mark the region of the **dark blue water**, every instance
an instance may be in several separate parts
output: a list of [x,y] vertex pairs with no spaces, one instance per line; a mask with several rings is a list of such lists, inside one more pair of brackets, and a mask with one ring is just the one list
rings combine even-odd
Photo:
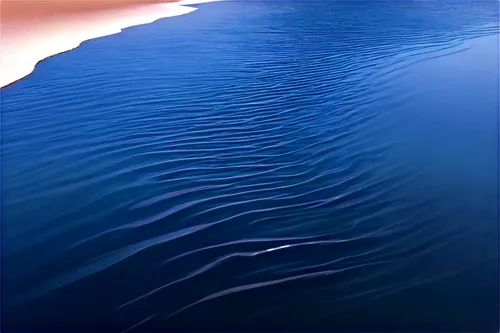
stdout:
[[235,1],[201,5],[191,14],[125,30],[120,34],[86,42],[78,49],[41,62],[32,75],[1,91],[2,136],[2,331],[240,331],[265,330],[498,332],[499,78],[498,2],[361,1]]

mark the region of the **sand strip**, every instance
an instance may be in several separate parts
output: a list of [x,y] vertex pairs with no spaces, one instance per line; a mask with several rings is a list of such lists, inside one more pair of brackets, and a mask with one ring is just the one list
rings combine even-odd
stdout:
[[50,1],[44,0],[0,0],[0,87],[4,87],[30,74],[38,62],[51,56],[77,48],[84,41],[117,33],[125,28],[142,24],[150,23],[162,18],[181,15],[189,13],[197,9],[186,5],[215,1],[213,0],[185,0],[177,2],[165,3],[169,0],[136,0],[81,0]]

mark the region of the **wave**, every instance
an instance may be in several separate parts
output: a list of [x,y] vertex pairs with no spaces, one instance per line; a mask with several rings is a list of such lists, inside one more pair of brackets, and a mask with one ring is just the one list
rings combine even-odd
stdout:
[[[121,34],[87,42],[75,51],[40,63],[33,75],[2,90],[2,249],[3,311],[8,327],[73,331],[85,327],[90,331],[105,323],[115,330],[227,329],[244,327],[293,329],[303,319],[311,329],[346,328],[325,318],[343,318],[356,328],[357,318],[392,306],[384,301],[419,289],[425,297],[443,287],[443,281],[491,266],[490,256],[483,256],[492,246],[495,192],[491,158],[484,155],[487,130],[467,134],[474,151],[452,155],[458,134],[448,129],[463,121],[456,110],[452,121],[442,115],[441,106],[468,113],[452,100],[428,92],[439,76],[426,67],[446,59],[458,64],[486,44],[491,46],[499,31],[491,24],[493,7],[448,2],[423,8],[405,3],[390,7],[362,2],[296,2],[230,1],[212,4],[192,14],[126,30]],[[468,124],[490,110],[477,96],[469,105],[480,105]],[[65,311],[64,319],[56,324],[48,311]],[[476,248],[459,261],[459,249]],[[477,163],[460,168],[463,159]],[[482,89],[490,97],[495,86]],[[483,53],[482,62],[493,63]],[[431,66],[442,75],[450,73]],[[31,320],[16,321],[17,315]]]

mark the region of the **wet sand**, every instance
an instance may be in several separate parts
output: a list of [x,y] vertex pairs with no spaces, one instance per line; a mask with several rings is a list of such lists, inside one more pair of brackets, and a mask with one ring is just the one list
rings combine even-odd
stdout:
[[38,62],[49,57],[78,47],[83,41],[120,32],[123,28],[152,22],[161,18],[186,14],[197,9],[186,5],[200,3],[204,1],[142,0],[68,0],[61,1],[29,0],[0,0],[0,26],[1,30],[0,47],[0,87],[4,87],[30,74]]

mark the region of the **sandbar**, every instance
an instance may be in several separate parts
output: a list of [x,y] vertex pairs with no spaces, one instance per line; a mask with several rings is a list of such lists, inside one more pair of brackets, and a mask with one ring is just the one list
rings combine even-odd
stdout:
[[0,0],[0,88],[7,86],[31,74],[38,62],[47,58],[76,48],[84,41],[121,32],[123,28],[150,23],[162,18],[186,14],[197,9],[187,5],[215,1],[213,0],[184,0],[178,1],[168,0],[32,0]]

